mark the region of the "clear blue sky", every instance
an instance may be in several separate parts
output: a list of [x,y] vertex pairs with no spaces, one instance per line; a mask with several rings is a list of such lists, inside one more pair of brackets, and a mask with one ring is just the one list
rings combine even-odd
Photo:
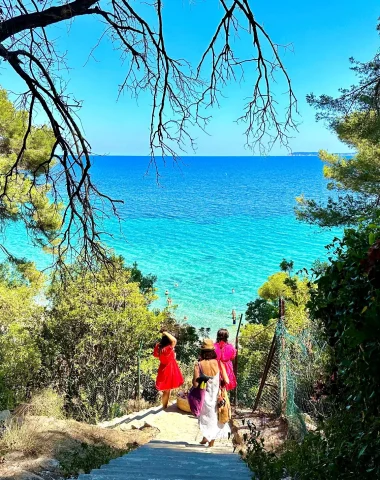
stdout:
[[[251,5],[258,21],[262,23],[277,44],[293,44],[293,52],[288,51],[283,57],[299,102],[302,124],[290,144],[294,151],[313,151],[323,148],[333,151],[344,151],[348,150],[322,125],[315,122],[313,110],[306,104],[305,97],[309,92],[336,94],[339,87],[350,85],[354,79],[348,68],[348,58],[352,56],[363,61],[370,59],[378,49],[379,37],[375,28],[380,11],[378,0],[320,0],[316,3],[303,0],[252,0]],[[85,65],[89,53],[104,28],[95,18],[77,18],[71,26],[53,27],[52,33],[59,48],[68,51],[68,62],[71,66],[69,90],[79,99],[84,100],[80,115],[85,132],[94,152],[101,154],[145,155],[149,153],[149,97],[143,96],[137,104],[135,100],[125,96],[117,101],[118,86],[122,81],[126,66],[120,62],[118,52],[113,51],[109,41],[105,39],[95,54],[96,60],[92,59]],[[185,58],[195,65],[212,34],[221,13],[218,0],[165,0],[164,5],[167,46],[173,56]],[[244,147],[243,125],[237,125],[233,122],[241,113],[245,98],[249,96],[252,78],[248,74],[247,83],[228,87],[220,109],[214,110],[208,136],[200,132],[195,133],[198,139],[198,155],[251,155]],[[5,87],[22,90],[23,85],[8,72],[7,67],[2,64],[0,83]],[[238,47],[242,53],[250,48],[250,43],[242,40]],[[287,153],[278,147],[274,147],[272,154]]]

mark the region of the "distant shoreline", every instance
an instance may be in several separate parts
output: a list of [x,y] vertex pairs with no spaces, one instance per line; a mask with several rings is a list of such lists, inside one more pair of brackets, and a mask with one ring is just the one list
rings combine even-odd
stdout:
[[[319,152],[293,152],[288,155],[290,156],[319,156]],[[344,156],[344,157],[348,156],[352,156],[355,155],[355,152],[347,152],[345,153],[332,153],[335,155]]]

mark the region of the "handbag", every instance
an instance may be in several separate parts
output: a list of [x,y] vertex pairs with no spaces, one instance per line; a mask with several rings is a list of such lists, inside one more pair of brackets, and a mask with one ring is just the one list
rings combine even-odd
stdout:
[[210,377],[203,374],[200,364],[198,363],[199,368],[200,372],[200,377],[197,378],[198,387],[192,387],[189,391],[188,396],[188,400],[191,411],[197,418],[200,414],[204,403],[207,383]]
[[224,424],[228,422],[232,417],[231,412],[231,408],[229,399],[227,391],[224,387],[219,388],[218,401],[218,421],[220,424]]

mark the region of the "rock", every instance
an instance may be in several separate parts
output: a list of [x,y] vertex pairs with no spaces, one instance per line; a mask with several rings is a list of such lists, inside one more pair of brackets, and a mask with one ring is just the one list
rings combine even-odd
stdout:
[[59,461],[53,458],[45,458],[47,459],[43,459],[40,463],[40,465],[43,469],[50,470],[48,471],[59,469],[60,465]]
[[44,480],[43,477],[40,476],[34,473],[26,471],[22,472],[19,478],[21,479],[19,480]]
[[0,412],[0,424],[2,423],[6,423],[11,417],[11,412],[9,410],[5,410]]
[[121,431],[126,431],[131,429],[131,425],[127,424],[123,424],[118,427]]
[[24,457],[24,456],[23,452],[17,451],[13,451],[15,452],[11,452],[6,455],[6,460],[9,462],[15,462],[15,463],[19,460],[23,459]]

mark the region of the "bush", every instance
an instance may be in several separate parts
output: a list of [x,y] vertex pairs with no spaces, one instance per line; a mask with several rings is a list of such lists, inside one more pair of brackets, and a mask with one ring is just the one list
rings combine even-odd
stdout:
[[39,371],[41,363],[41,355],[37,344],[37,340],[41,332],[42,307],[36,304],[35,297],[38,291],[37,286],[31,283],[14,268],[7,264],[0,264],[0,391],[0,409],[12,409],[19,403],[25,401],[30,393],[30,387]]
[[248,455],[248,462],[254,471],[257,463],[259,470],[259,479],[276,478],[275,468],[298,480],[347,480],[360,478],[364,480],[380,478],[380,410],[379,406],[380,386],[379,366],[380,360],[380,227],[372,224],[356,229],[346,230],[343,238],[330,247],[333,251],[328,268],[319,269],[316,281],[316,288],[311,291],[311,297],[308,307],[315,326],[321,322],[332,350],[335,363],[333,389],[329,392],[330,401],[335,407],[316,433],[309,433],[301,443],[288,443],[282,455],[273,457],[255,445]]
[[0,440],[0,452],[5,453],[13,451],[17,451],[29,456],[37,455],[43,451],[43,441],[41,441],[41,435],[37,433],[39,432],[38,423],[23,422],[18,419],[14,418],[6,425]]
[[108,445],[93,445],[85,443],[81,443],[80,446],[71,451],[65,451],[58,455],[58,459],[60,463],[61,469],[65,477],[71,477],[83,472],[87,474],[93,469],[98,469],[101,465],[109,463],[112,459],[117,458],[129,452],[131,448],[123,449],[117,449]]
[[149,303],[152,298],[151,293],[145,295],[140,291],[139,284],[131,281],[130,269],[125,266],[122,258],[116,257],[112,259],[114,267],[110,275],[109,267],[99,265],[98,270],[90,273],[79,263],[71,267],[70,275],[63,284],[61,277],[56,277],[53,281],[48,295],[51,305],[40,346],[43,356],[43,367],[47,375],[47,382],[56,385],[59,391],[65,392],[67,410],[75,419],[93,422],[104,419],[109,419],[115,412],[120,413],[120,407],[129,399],[137,397],[137,383],[138,351],[141,361],[152,356],[152,345],[162,323],[162,316],[149,310]]
[[45,389],[40,392],[33,395],[31,400],[28,406],[28,412],[30,415],[52,417],[59,419],[64,418],[64,398],[57,393],[51,389]]

